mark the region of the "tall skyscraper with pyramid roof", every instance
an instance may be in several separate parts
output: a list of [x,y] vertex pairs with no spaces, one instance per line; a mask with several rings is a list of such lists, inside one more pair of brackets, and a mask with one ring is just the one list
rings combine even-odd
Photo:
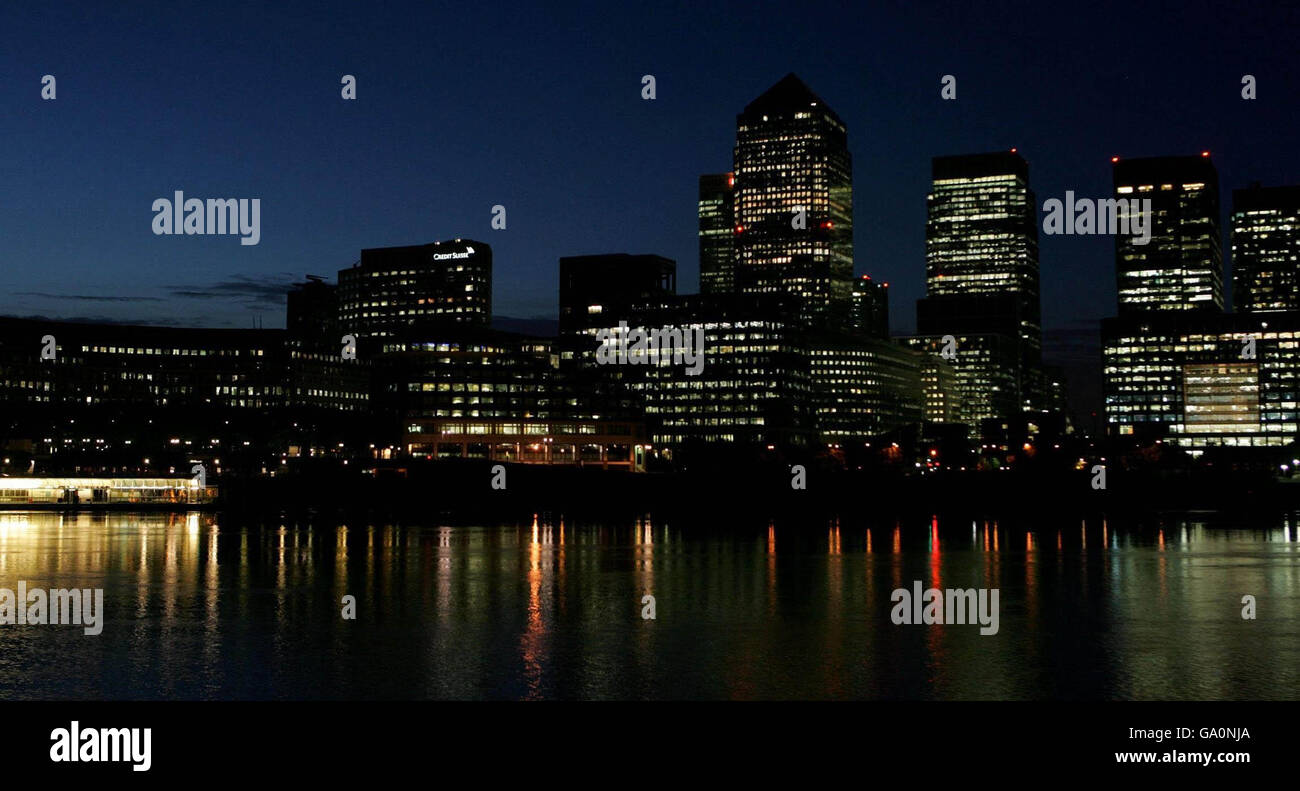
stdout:
[[845,124],[839,116],[798,77],[791,73],[749,104],[738,117],[734,160],[735,286],[740,293],[782,293],[799,297],[801,319],[813,325],[847,326],[851,309],[853,281],[852,208],[852,171]]

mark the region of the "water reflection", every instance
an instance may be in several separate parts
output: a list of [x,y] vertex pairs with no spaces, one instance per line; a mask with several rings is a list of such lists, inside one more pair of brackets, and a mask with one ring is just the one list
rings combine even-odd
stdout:
[[[518,523],[483,525],[220,523],[211,515],[0,513],[0,588],[104,587],[106,615],[103,635],[89,638],[76,627],[0,625],[0,698],[558,698],[779,699],[1300,698],[1300,572],[1293,513],[1259,524],[1191,514],[1144,524],[1074,517],[1033,522],[937,515],[879,523],[841,519],[808,524],[776,520],[725,526],[667,522],[650,514],[599,523],[540,513]],[[999,588],[1001,608],[998,635],[980,636],[978,626],[895,626],[890,620],[891,592],[919,580],[928,588]],[[1258,620],[1240,618],[1245,593],[1258,598]],[[346,595],[356,596],[356,620],[341,617]],[[655,619],[642,618],[646,594],[655,597]]]

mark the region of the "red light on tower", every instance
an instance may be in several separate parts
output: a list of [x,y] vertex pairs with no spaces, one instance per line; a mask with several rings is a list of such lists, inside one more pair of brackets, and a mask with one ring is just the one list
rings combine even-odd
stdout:
[[1117,163],[1119,161],[1119,157],[1117,156],[1112,156],[1110,161],[1113,163]]
[[1010,153],[1017,153],[1017,148],[1014,147],[1010,149]]
[[1208,158],[1210,156],[1210,152],[1208,150],[1206,151],[1202,151],[1200,155],[1204,158]]
[[738,225],[734,227],[737,234],[742,233],[744,229],[743,225]]

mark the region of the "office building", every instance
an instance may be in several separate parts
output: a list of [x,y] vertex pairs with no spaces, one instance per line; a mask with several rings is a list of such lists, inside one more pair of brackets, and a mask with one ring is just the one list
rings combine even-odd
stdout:
[[[605,313],[606,325],[592,329],[582,353],[585,367],[606,381],[617,382],[618,394],[630,400],[616,405],[629,405],[645,415],[653,444],[677,447],[695,443],[771,444],[805,446],[816,440],[815,414],[807,338],[799,321],[796,301],[778,295],[713,294],[666,297],[641,303],[622,314]],[[676,361],[666,354],[652,358],[649,364],[596,364],[597,335],[620,336],[620,322],[626,322],[629,334],[672,327],[692,342],[703,334],[703,350],[693,347],[691,353],[704,355],[695,373],[686,359]]]
[[889,283],[881,281],[875,281],[868,275],[863,275],[853,281],[851,326],[854,334],[866,338],[888,339],[890,335],[889,322]]
[[[1037,218],[1034,192],[1029,187],[1027,161],[1014,150],[1002,152],[937,157],[932,160],[932,187],[927,199],[926,250],[927,296],[918,302],[917,329],[918,335],[1008,336],[1017,348],[1009,372],[981,371],[974,367],[982,361],[999,364],[1003,342],[984,341],[981,345],[989,354],[955,358],[953,366],[963,378],[988,381],[1010,374],[1012,391],[969,404],[979,418],[1004,417],[1025,409],[1043,409],[1045,404],[1041,362],[1041,318]],[[1008,411],[990,414],[988,408],[995,404]]]
[[1295,443],[1300,422],[1300,312],[1222,314],[1197,311],[1169,311],[1122,316],[1102,321],[1103,383],[1108,430],[1114,435],[1165,441],[1197,454],[1213,446],[1276,448]]
[[849,321],[853,268],[852,211],[852,171],[845,124],[833,110],[792,73],[748,105],[738,117],[733,163],[735,220],[736,282],[740,291],[750,294],[785,294],[798,300],[801,322],[841,328]]
[[635,255],[623,253],[606,254],[564,257],[560,259],[559,322],[561,334],[580,333],[593,327],[604,326],[608,316],[626,312],[632,305],[676,295],[676,261],[656,255]]
[[241,459],[258,467],[278,464],[282,455],[309,454],[314,447],[333,453],[366,431],[365,420],[354,414],[341,421],[343,413],[363,413],[370,402],[368,370],[319,353],[293,347],[285,330],[175,328],[0,318],[0,440],[32,449],[33,461],[43,467],[130,472],[153,471],[166,464],[189,474],[189,461],[204,461],[213,470]]
[[340,271],[338,277],[338,330],[367,342],[392,335],[398,328],[433,321],[486,327],[490,325],[492,252],[487,244],[470,240],[455,240],[423,245],[367,249],[362,251],[360,261],[352,267]]
[[906,348],[887,339],[840,334],[817,334],[809,340],[810,368],[817,429],[823,443],[841,443],[875,437],[905,426],[921,423],[924,415],[922,372],[926,355]]
[[922,354],[920,370],[923,416],[925,422],[935,424],[958,424],[964,421],[966,413],[962,399],[960,379],[957,373],[948,362],[935,354]]
[[1235,309],[1239,312],[1300,310],[1300,186],[1264,188],[1257,186],[1233,191],[1232,238],[1231,243]]
[[1119,315],[1153,311],[1180,311],[1184,310],[1223,311],[1224,305],[1219,213],[1219,189],[1217,171],[1207,151],[1200,156],[1179,156],[1113,160],[1114,199],[1150,200],[1149,239],[1146,234],[1116,233],[1116,262]]
[[[960,405],[960,422],[966,424],[973,432],[985,420],[1000,419],[1019,414],[1019,385],[1017,374],[1020,357],[1020,346],[1013,336],[1002,334],[950,333],[943,336],[921,335],[903,337],[898,340],[909,348],[937,358],[954,372],[957,382],[956,393],[947,397]],[[954,404],[934,405],[951,416]]]
[[719,174],[700,175],[698,199],[700,290],[702,294],[731,293],[735,290],[735,242],[734,175],[730,172]]

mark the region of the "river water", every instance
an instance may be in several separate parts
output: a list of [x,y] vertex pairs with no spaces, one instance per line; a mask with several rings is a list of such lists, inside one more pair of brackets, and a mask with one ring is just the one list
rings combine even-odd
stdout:
[[[0,624],[0,699],[1300,699],[1300,552],[1295,515],[1245,519],[1213,514],[1175,514],[1134,523],[1111,518],[1048,517],[1032,522],[948,516],[893,520],[759,520],[734,524],[669,522],[647,515],[586,520],[545,513],[512,521],[393,523],[238,522],[218,514],[0,512],[0,589],[103,588],[102,633],[88,636],[79,625]],[[892,593],[922,587],[998,590],[998,633],[983,635],[978,624],[895,624]],[[1247,594],[1255,599],[1255,618],[1242,618]],[[345,595],[354,598],[352,618],[344,618]]]

